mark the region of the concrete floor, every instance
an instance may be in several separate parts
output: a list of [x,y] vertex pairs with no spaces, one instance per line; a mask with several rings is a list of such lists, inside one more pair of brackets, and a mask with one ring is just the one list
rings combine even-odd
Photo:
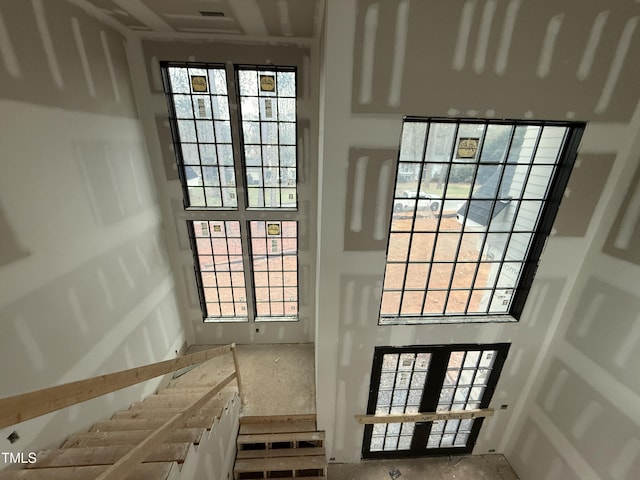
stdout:
[[506,460],[503,455],[477,455],[473,456],[437,457],[431,458],[391,460],[370,460],[355,464],[330,464],[328,471],[328,480],[483,480],[517,480],[518,478]]

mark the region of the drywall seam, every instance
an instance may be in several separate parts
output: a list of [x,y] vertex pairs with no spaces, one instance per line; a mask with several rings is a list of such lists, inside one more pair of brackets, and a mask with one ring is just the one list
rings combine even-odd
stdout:
[[545,414],[539,407],[534,405],[531,412],[531,418],[540,428],[558,453],[576,472],[577,476],[582,480],[602,480],[600,476],[596,473],[582,456],[555,425]]
[[553,17],[548,24],[539,59],[537,69],[537,76],[540,78],[546,78],[549,74],[551,68],[551,64],[553,59],[553,55],[557,38],[560,32],[564,16],[564,14],[560,14]]
[[474,72],[479,75],[483,73],[485,67],[488,45],[491,33],[491,28],[497,5],[496,0],[486,0],[483,11],[478,35],[476,44],[476,48],[474,60]]
[[499,75],[504,75],[507,69],[509,52],[520,6],[521,4],[521,0],[511,0],[506,10],[505,18],[499,44],[498,51],[496,55],[495,73]]
[[473,22],[473,18],[476,4],[476,0],[467,0],[464,5],[461,12],[455,49],[454,52],[452,68],[458,71],[462,71],[465,66],[468,43]]
[[608,76],[602,91],[601,96],[598,101],[595,108],[595,113],[603,113],[607,110],[621,71],[624,64],[627,53],[630,47],[632,38],[640,17],[633,17],[628,20],[621,34],[611,65]]
[[597,15],[592,26],[588,40],[585,46],[581,60],[575,77],[580,81],[585,81],[588,77],[591,71],[597,49],[610,11],[606,10]]
[[2,13],[0,11],[0,52],[7,72],[15,78],[20,78],[22,75],[20,67],[9,35],[6,26]]
[[409,9],[409,0],[401,0],[397,9],[395,39],[394,43],[393,62],[391,72],[391,80],[389,88],[388,105],[392,107],[398,107],[400,103],[402,88],[402,83],[406,53],[408,29]]

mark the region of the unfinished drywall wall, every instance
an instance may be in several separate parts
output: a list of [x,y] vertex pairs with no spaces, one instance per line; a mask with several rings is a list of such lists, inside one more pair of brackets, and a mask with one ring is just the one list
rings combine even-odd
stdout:
[[[148,156],[131,89],[125,51],[125,38],[68,2],[56,2],[55,9],[47,2],[35,0],[24,2],[0,2],[3,43],[0,70],[0,143],[1,154],[0,199],[3,226],[0,232],[3,263],[0,270],[0,396],[6,397],[170,358],[182,349],[187,337],[180,318]],[[1,451],[26,452],[57,445],[70,433],[82,429],[139,399],[154,388],[153,382],[102,397],[0,431]],[[13,445],[5,438],[15,429],[21,438]]]
[[[321,130],[319,247],[316,349],[318,427],[327,431],[328,458],[337,462],[352,462],[360,460],[363,430],[352,417],[366,410],[374,346],[433,345],[459,343],[511,343],[511,348],[491,404],[498,411],[484,423],[473,453],[506,452],[514,459],[523,443],[533,452],[550,452],[553,478],[585,478],[577,460],[561,452],[555,439],[546,439],[548,422],[532,415],[527,402],[539,368],[548,358],[550,346],[581,272],[590,260],[589,249],[602,219],[618,208],[605,200],[621,179],[612,175],[620,166],[618,158],[639,127],[631,118],[639,94],[633,87],[638,70],[636,23],[640,5],[627,0],[618,12],[603,13],[593,1],[582,11],[569,1],[547,3],[532,13],[533,5],[516,0],[508,2],[478,1],[434,3],[408,1],[329,0],[323,40],[321,110]],[[403,115],[569,120],[589,120],[579,152],[577,173],[571,180],[519,323],[377,326],[387,241],[376,238],[376,209],[388,189],[382,168],[390,150],[397,150]],[[521,478],[542,479],[539,457],[532,455],[530,463],[514,462]],[[522,438],[531,422],[540,442]],[[383,223],[388,227],[392,207],[389,200]],[[632,440],[626,458],[634,458]],[[618,388],[612,397],[623,399]]]
[[640,249],[639,242],[618,243],[616,249],[611,246],[623,229],[620,219],[625,218],[628,238],[632,238],[639,227],[632,199],[636,188],[635,172],[640,168],[636,152],[640,144],[640,104],[628,129],[628,140],[622,144],[610,179],[604,190],[605,208],[599,211],[600,221],[562,316],[547,354],[532,384],[531,400],[524,405],[522,417],[515,430],[518,439],[508,450],[509,458],[524,480],[541,478],[542,466],[533,451],[552,450],[557,465],[549,478],[567,478],[564,471],[577,478],[628,480],[636,477],[640,464],[640,424],[636,414],[640,396],[637,367],[640,363],[640,301],[637,286],[640,281],[640,269],[634,261]]
[[[246,343],[288,343],[307,342],[313,339],[314,329],[315,236],[317,181],[315,173],[317,166],[317,75],[316,61],[309,41],[302,45],[279,41],[272,44],[214,40],[208,41],[158,40],[144,38],[133,45],[132,68],[136,95],[140,101],[141,115],[150,150],[152,165],[162,199],[167,232],[167,241],[174,270],[181,273],[177,276],[177,287],[183,300],[184,312],[191,322],[197,344]],[[206,219],[211,212],[185,211],[182,191],[178,178],[176,162],[168,119],[168,108],[162,87],[160,61],[170,61],[295,66],[297,70],[297,109],[298,129],[297,133],[298,169],[297,173],[298,203],[298,218],[299,322],[204,322],[198,299],[193,257],[186,224],[187,220]],[[230,109],[238,108],[236,100],[230,97]],[[234,157],[240,158],[239,145],[235,145]],[[213,212],[220,218],[224,218],[225,213]]]

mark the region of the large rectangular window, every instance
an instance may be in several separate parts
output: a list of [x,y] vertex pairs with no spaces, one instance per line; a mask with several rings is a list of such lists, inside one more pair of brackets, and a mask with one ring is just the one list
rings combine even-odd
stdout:
[[432,321],[478,320],[489,317],[519,318],[541,254],[574,161],[577,147],[584,125],[543,122],[522,122],[407,118],[403,125],[380,315],[381,323],[406,323]]
[[200,301],[205,321],[294,321],[298,319],[298,280],[297,167],[296,71],[293,67],[172,63],[162,63],[164,85],[169,107],[171,127],[191,242]]

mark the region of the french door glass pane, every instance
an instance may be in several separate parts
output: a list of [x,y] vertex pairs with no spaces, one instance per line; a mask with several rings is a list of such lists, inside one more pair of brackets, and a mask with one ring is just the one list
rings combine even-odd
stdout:
[[[485,391],[487,379],[492,369],[497,352],[493,350],[469,350],[465,351],[454,351],[450,353],[445,376],[436,411],[444,411],[478,409]],[[446,448],[466,445],[474,420],[449,420],[447,421],[436,421],[432,423],[431,431],[426,444],[426,449]]]
[[[383,355],[380,382],[375,408],[376,414],[402,413],[418,413],[421,402],[430,361],[430,353],[394,353]],[[410,449],[415,426],[415,422],[406,422],[402,423],[378,424],[373,426],[373,433],[369,447],[370,451],[393,451]]]

